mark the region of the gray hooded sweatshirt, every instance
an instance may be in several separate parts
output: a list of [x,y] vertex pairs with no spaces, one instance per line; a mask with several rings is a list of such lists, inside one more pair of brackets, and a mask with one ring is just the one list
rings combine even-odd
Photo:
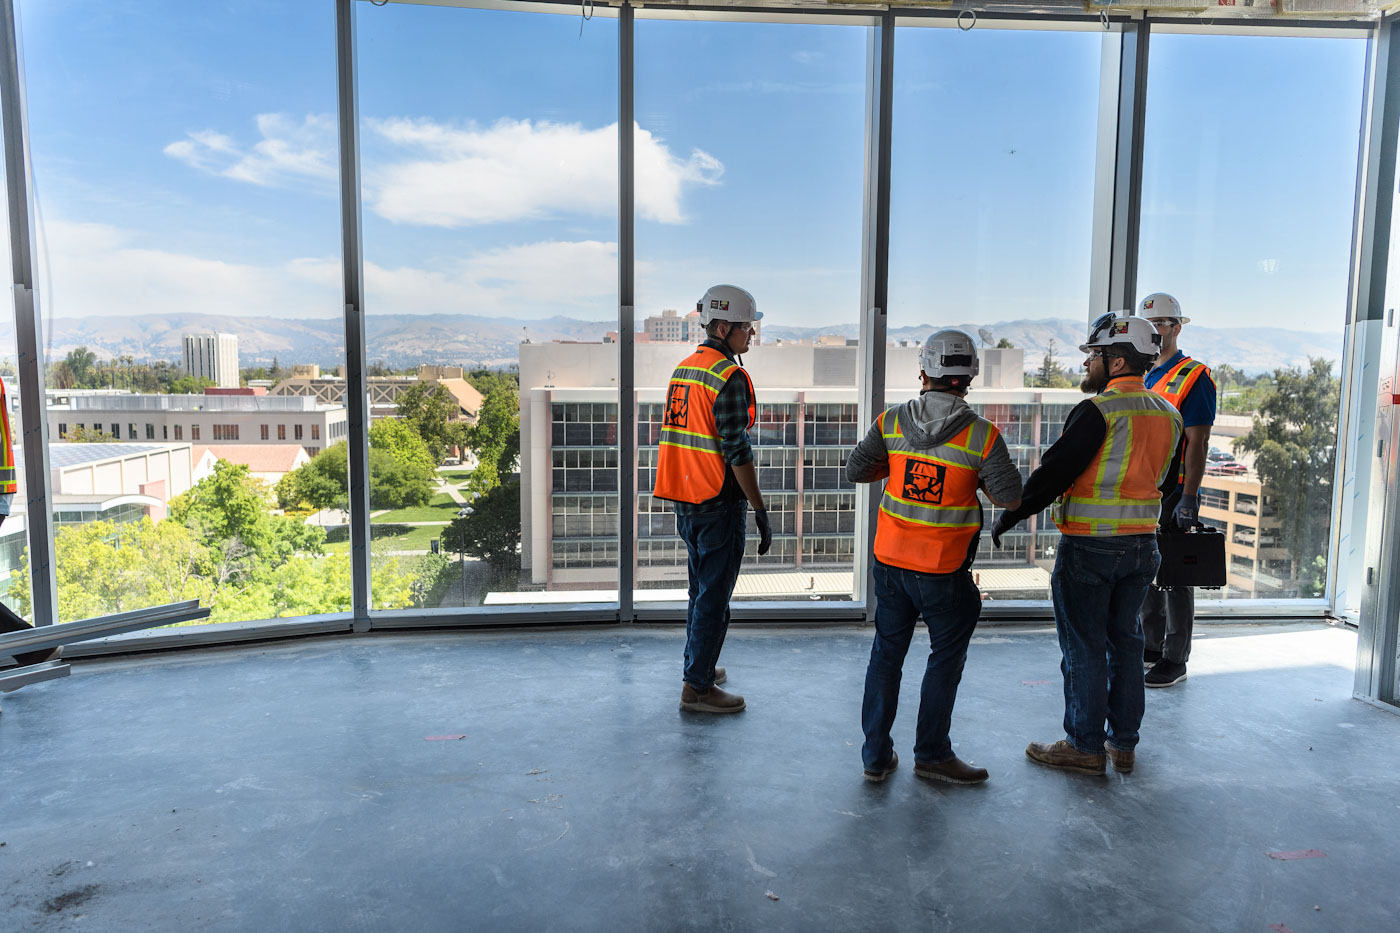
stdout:
[[[926,450],[944,443],[969,425],[977,417],[963,398],[948,392],[926,390],[918,397],[896,407],[901,430],[905,438],[917,449]],[[989,494],[1001,502],[1013,502],[1021,498],[1022,480],[1018,469],[1010,457],[1003,439],[999,434],[979,470],[979,478]],[[846,462],[846,475],[853,483],[875,482],[889,475],[888,452],[877,421],[851,452]]]

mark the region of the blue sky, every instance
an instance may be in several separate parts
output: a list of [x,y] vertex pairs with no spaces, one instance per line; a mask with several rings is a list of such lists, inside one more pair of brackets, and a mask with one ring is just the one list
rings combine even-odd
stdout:
[[[292,317],[339,315],[339,214],[336,176],[333,5],[330,1],[21,0],[33,154],[53,280],[50,315],[192,311]],[[609,319],[616,305],[616,20],[560,15],[358,4],[368,313],[458,312]],[[811,326],[857,320],[859,296],[866,31],[863,27],[642,21],[637,23],[638,314],[690,305],[706,285],[725,279],[752,289],[771,321]],[[1309,330],[1340,330],[1344,310],[1364,41],[1157,35],[1152,50],[1141,274],[1143,288],[1175,291],[1196,320],[1216,326],[1274,324]],[[902,29],[897,40],[891,323],[1086,316],[1101,33],[977,30]]]

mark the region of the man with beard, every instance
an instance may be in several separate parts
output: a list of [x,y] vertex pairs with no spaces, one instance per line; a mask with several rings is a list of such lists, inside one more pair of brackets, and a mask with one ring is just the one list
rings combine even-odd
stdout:
[[1027,480],[1021,507],[1003,512],[993,528],[994,547],[1014,524],[1055,502],[1051,517],[1062,532],[1051,583],[1056,626],[1062,651],[1066,738],[1052,743],[1032,742],[1025,751],[1029,759],[1048,766],[1087,774],[1104,774],[1106,753],[1119,773],[1133,770],[1144,706],[1143,635],[1136,615],[1160,562],[1155,536],[1162,494],[1176,486],[1183,432],[1181,415],[1170,402],[1145,387],[1143,377],[1160,351],[1161,337],[1150,322],[1127,313],[1102,315],[1090,326],[1081,390],[1094,396],[1073,408],[1059,440],[1043,454],[1041,465]]

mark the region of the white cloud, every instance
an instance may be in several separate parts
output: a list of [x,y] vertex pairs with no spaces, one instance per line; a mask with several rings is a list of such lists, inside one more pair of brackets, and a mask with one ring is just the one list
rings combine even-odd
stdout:
[[261,266],[231,262],[138,245],[133,234],[108,225],[49,221],[45,235],[50,251],[44,255],[54,292],[45,299],[45,314],[61,316],[164,314],[193,312],[242,316],[275,314],[288,317],[323,317],[340,312],[339,288],[318,288],[296,273],[296,264]]
[[792,54],[793,60],[801,64],[811,64],[822,60],[826,57],[823,52],[811,50],[799,50]]
[[261,139],[249,149],[242,148],[230,136],[210,130],[188,132],[186,139],[170,143],[163,151],[166,155],[204,172],[265,187],[283,187],[308,181],[333,182],[337,177],[337,144],[335,119],[328,115],[308,115],[299,124],[286,114],[259,114],[255,120]]
[[[193,312],[232,316],[329,317],[341,314],[341,266],[338,258],[304,257],[269,265],[238,263],[139,245],[136,234],[103,224],[49,222],[47,232],[53,292],[45,301],[45,314],[64,317],[186,313]],[[527,243],[473,254],[446,268],[365,264],[367,311],[372,314],[467,313],[532,317],[607,312],[616,306],[617,244],[594,241]]]
[[[370,122],[370,128],[395,149],[416,152],[417,158],[392,162],[367,174],[368,203],[373,211],[391,221],[450,227],[535,219],[574,213],[607,216],[617,211],[617,124],[590,130],[576,124],[502,120],[488,127],[453,128],[430,120],[396,119]],[[686,159],[673,154],[664,141],[639,126],[634,133],[637,211],[642,218],[673,224],[685,222],[683,199],[688,188],[718,184],[724,167],[716,157],[696,148]]]

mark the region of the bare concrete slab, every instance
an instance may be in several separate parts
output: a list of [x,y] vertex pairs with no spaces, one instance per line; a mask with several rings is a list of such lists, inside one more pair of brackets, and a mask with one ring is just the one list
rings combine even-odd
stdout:
[[[378,633],[75,663],[73,677],[5,696],[0,726],[0,929],[9,930],[1083,930],[1394,930],[1400,898],[1394,859],[1400,828],[1400,717],[1350,699],[1355,635],[1319,624],[1210,627],[1199,635],[1186,684],[1151,692],[1135,774],[1087,778],[1038,767],[1022,755],[1026,742],[1061,737],[1059,651],[1050,629],[984,628],[971,649],[952,732],[958,754],[990,769],[992,780],[979,788],[931,784],[913,777],[911,749],[922,653],[910,651],[895,742],[905,760],[885,785],[861,780],[859,710],[870,630],[732,629],[722,660],[750,708],[738,716],[704,718],[679,712],[681,633],[675,627],[556,631]],[[1271,858],[1314,850],[1322,857]]]

